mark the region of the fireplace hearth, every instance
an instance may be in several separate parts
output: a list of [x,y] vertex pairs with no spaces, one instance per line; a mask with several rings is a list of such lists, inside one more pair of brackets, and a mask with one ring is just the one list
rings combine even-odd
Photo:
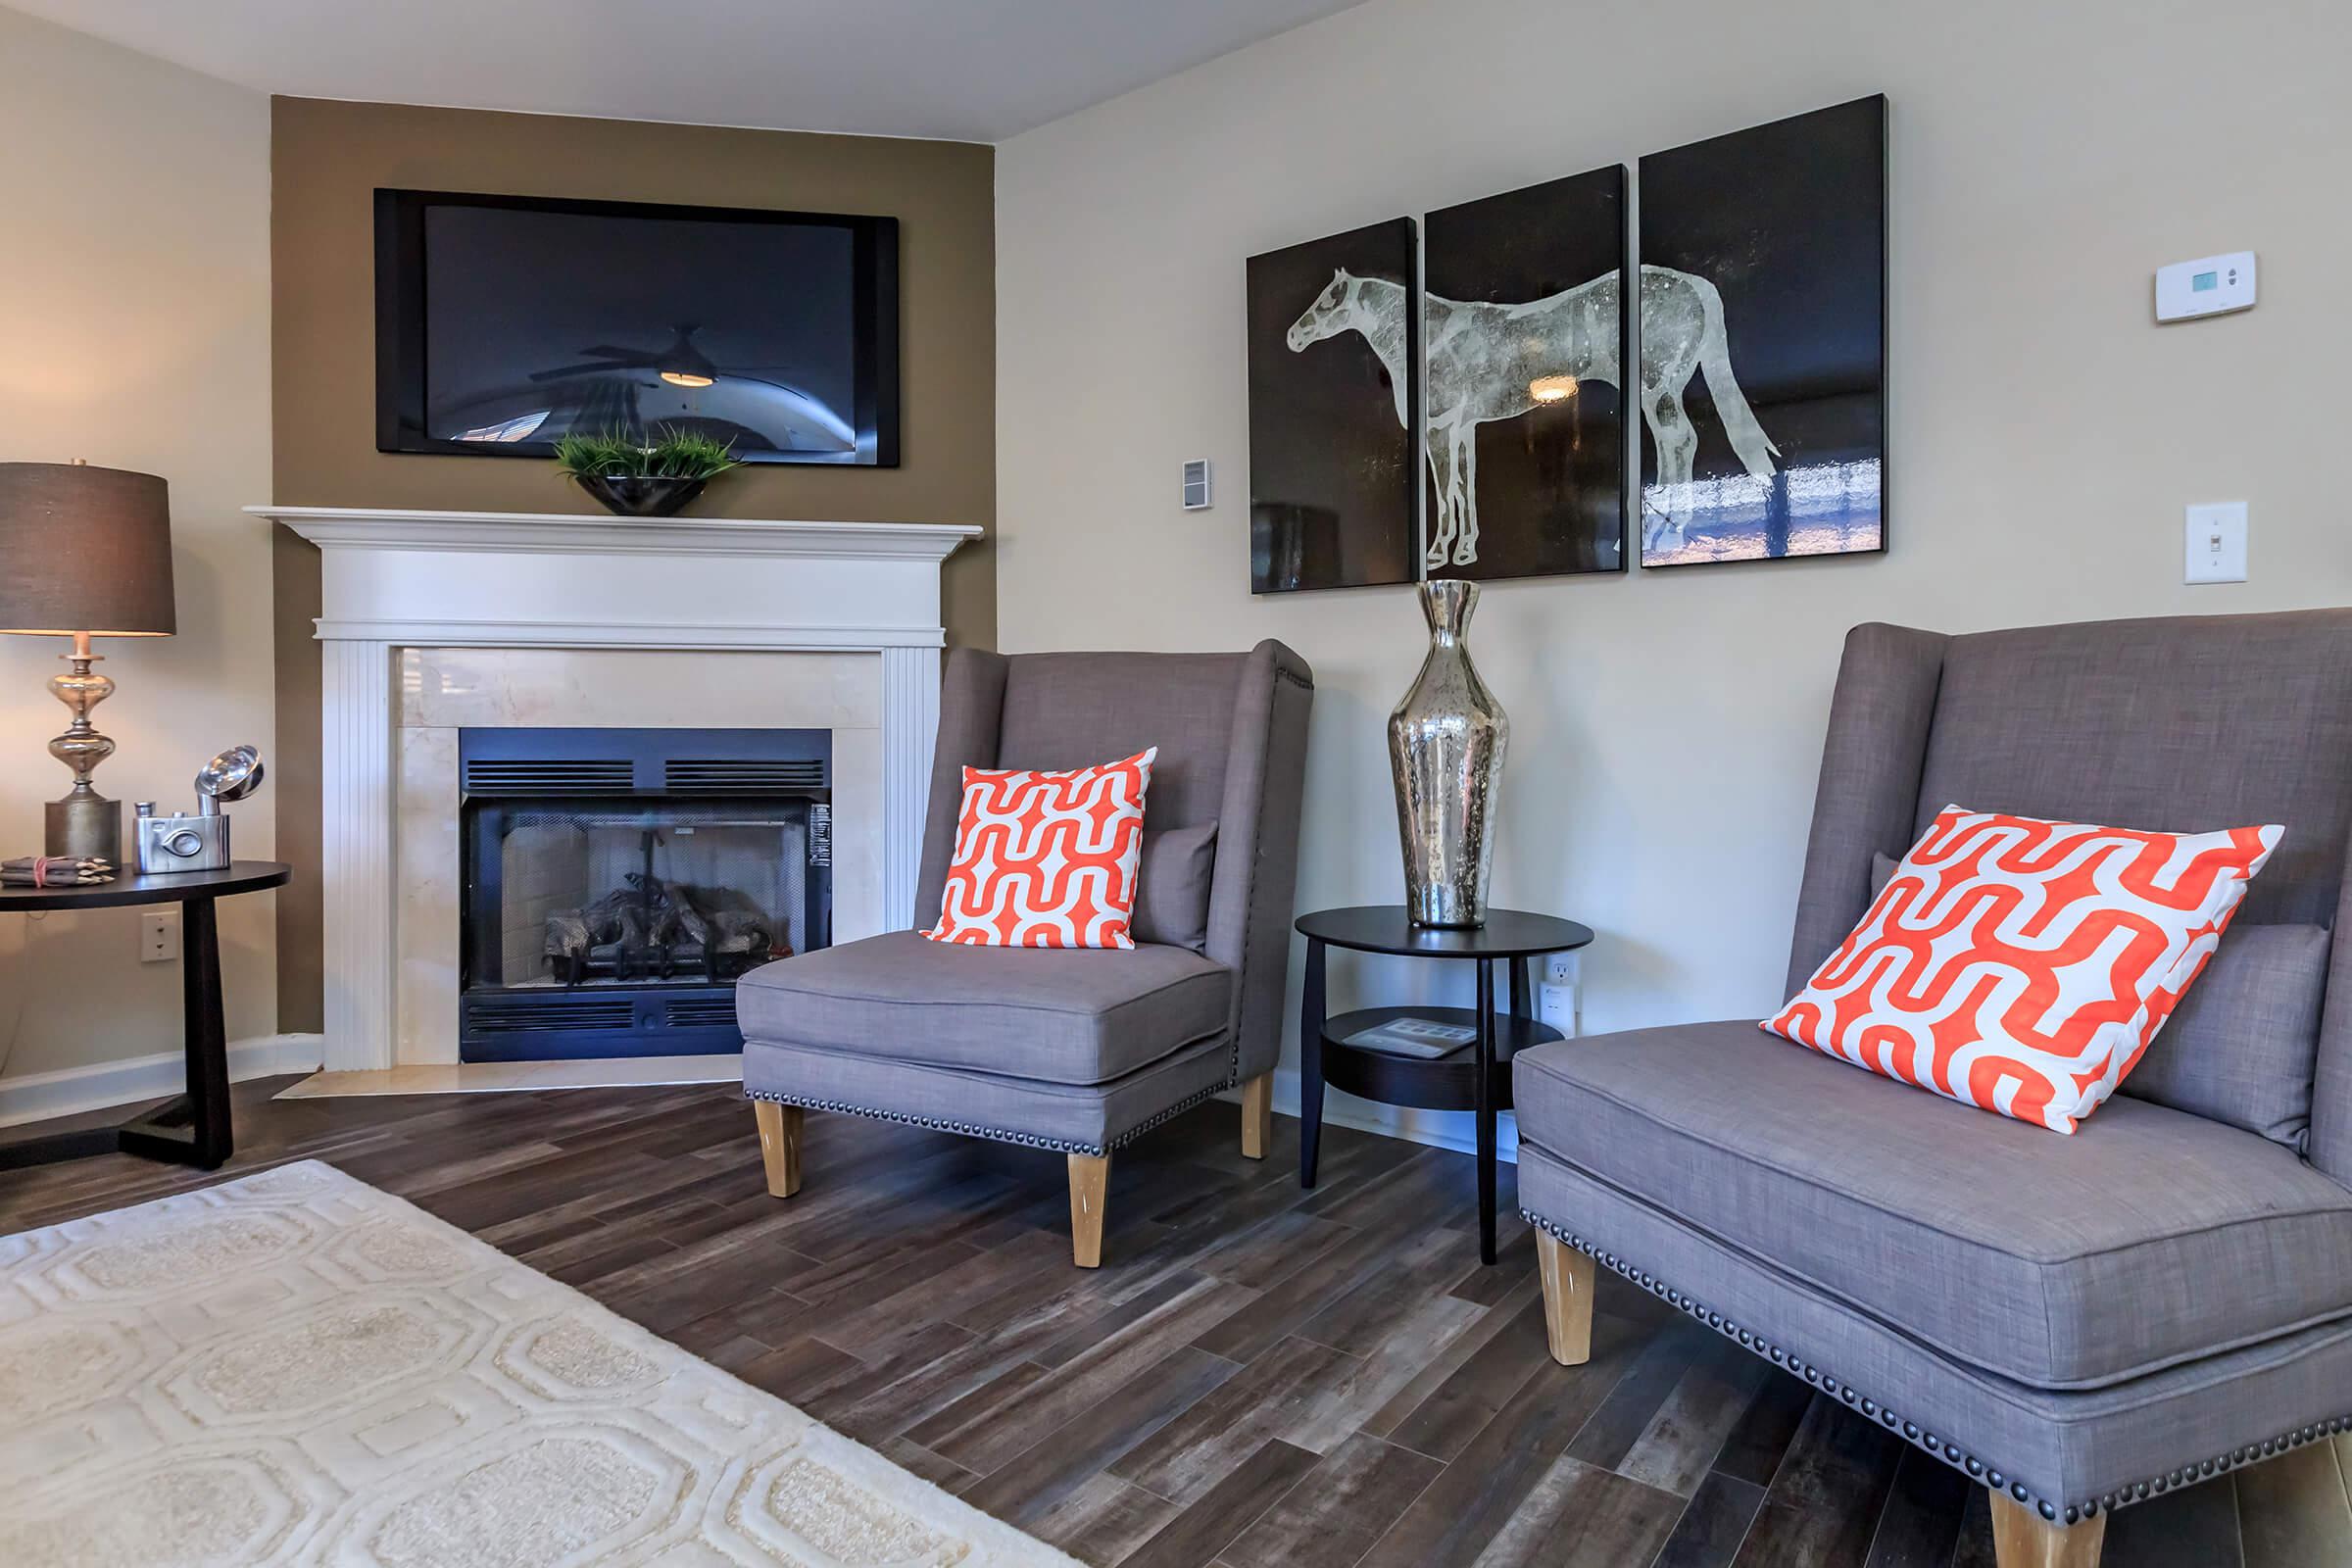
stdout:
[[756,966],[831,941],[831,734],[821,730],[463,728],[459,735],[463,868],[460,1059],[471,1061],[721,1053],[740,1049],[732,982]]

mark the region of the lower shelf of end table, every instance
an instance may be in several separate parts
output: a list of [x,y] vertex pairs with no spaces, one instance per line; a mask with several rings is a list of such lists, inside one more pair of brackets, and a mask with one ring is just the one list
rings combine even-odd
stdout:
[[[1511,1064],[1518,1052],[1564,1037],[1533,1019],[1529,971],[1531,959],[1580,950],[1595,940],[1591,928],[1563,918],[1522,910],[1489,909],[1484,925],[1458,928],[1416,925],[1402,905],[1313,910],[1294,922],[1308,942],[1300,1006],[1300,1184],[1310,1190],[1315,1184],[1324,1093],[1328,1084],[1369,1100],[1417,1108],[1470,1111],[1474,1114],[1481,1259],[1490,1265],[1496,1260],[1496,1113],[1512,1106]],[[1359,953],[1473,963],[1478,1004],[1474,1009],[1421,1007],[1366,1009],[1333,1019],[1327,1015],[1327,955],[1332,947]],[[1481,1036],[1443,1056],[1427,1059],[1348,1045],[1350,1035],[1399,1017],[1471,1026]]]
[[[1480,1016],[1476,1009],[1428,1006],[1390,1006],[1353,1011],[1328,1019],[1323,1031],[1321,1066],[1324,1083],[1347,1093],[1395,1106],[1466,1112],[1477,1108],[1478,1051],[1473,1039],[1442,1056],[1423,1058],[1348,1044],[1351,1036],[1402,1018],[1477,1029]],[[1511,1059],[1519,1051],[1567,1038],[1560,1030],[1526,1018],[1499,1012],[1495,1019],[1495,1050],[1489,1077],[1489,1104],[1496,1111],[1513,1108]]]

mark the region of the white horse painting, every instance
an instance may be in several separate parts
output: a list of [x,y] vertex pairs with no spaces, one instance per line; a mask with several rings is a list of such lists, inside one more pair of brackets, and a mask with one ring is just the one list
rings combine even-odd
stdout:
[[[1424,448],[1439,507],[1425,556],[1430,568],[1478,562],[1475,426],[1519,416],[1540,406],[1539,382],[1559,397],[1588,381],[1621,388],[1619,272],[1612,271],[1574,288],[1521,305],[1465,302],[1425,295],[1428,410]],[[1673,269],[1641,268],[1642,408],[1658,454],[1658,496],[1643,509],[1644,549],[1681,546],[1692,513],[1692,467],[1699,440],[1681,399],[1693,374],[1702,373],[1730,442],[1748,473],[1769,479],[1779,454],[1741,394],[1730,364],[1720,294],[1707,279]],[[1399,424],[1407,424],[1408,313],[1402,284],[1340,271],[1288,330],[1287,345],[1295,353],[1347,330],[1361,333],[1390,373]]]

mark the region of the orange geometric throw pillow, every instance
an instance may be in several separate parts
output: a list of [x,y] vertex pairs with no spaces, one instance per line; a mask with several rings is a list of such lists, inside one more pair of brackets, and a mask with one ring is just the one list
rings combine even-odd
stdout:
[[1008,947],[1132,949],[1131,925],[1146,795],[1156,754],[1156,747],[1120,761],[1067,771],[962,769],[963,790],[953,860],[946,880],[940,920],[925,935],[937,941]]
[[1951,805],[1904,858],[1852,933],[1764,1029],[1842,1060],[1973,1105],[2070,1134],[2130,1072],[2215,949],[2244,893],[2284,834],[2278,824],[2193,834],[2156,833],[1970,811]]

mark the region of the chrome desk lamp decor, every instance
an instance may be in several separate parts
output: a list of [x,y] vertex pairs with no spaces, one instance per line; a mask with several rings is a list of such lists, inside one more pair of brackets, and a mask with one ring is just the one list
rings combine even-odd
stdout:
[[193,784],[199,799],[197,815],[158,816],[153,802],[141,802],[136,806],[137,869],[143,875],[229,869],[232,862],[230,819],[220,810],[222,804],[250,798],[262,785],[266,771],[256,747],[238,746],[214,758],[197,774]]
[[1509,736],[1509,718],[1479,676],[1463,641],[1481,590],[1476,582],[1440,578],[1421,583],[1419,593],[1432,643],[1415,682],[1390,715],[1388,733],[1405,872],[1407,913],[1416,925],[1474,928],[1485,923],[1498,788]]
[[94,670],[93,636],[171,636],[175,627],[167,482],[153,475],[74,464],[0,463],[0,631],[73,638],[68,671],[51,679],[49,688],[73,714],[65,733],[50,741],[47,750],[74,775],[70,793],[45,808],[45,855],[56,858],[121,862],[121,806],[96,792],[90,775],[117,746],[93,727],[89,711],[116,689],[113,680]]

